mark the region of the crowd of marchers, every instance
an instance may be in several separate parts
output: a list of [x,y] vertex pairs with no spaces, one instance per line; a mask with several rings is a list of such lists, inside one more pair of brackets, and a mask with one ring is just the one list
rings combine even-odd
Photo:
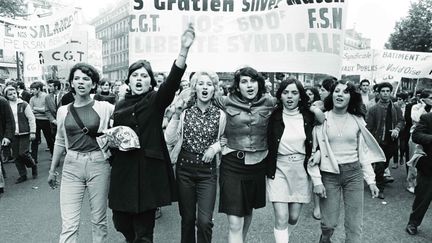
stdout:
[[[148,60],[140,60],[130,65],[126,81],[112,84],[107,80],[101,79],[98,72],[91,64],[79,63],[71,68],[67,83],[69,87],[66,92],[59,80],[31,83],[29,93],[22,82],[8,82],[0,88],[0,136],[3,159],[0,178],[0,193],[5,193],[3,162],[14,161],[19,175],[15,183],[25,183],[28,179],[27,170],[31,170],[33,179],[38,177],[38,149],[43,132],[51,157],[48,184],[54,189],[60,186],[60,204],[62,227],[59,242],[77,242],[83,194],[87,192],[90,205],[93,242],[107,242],[107,207],[112,210],[115,229],[122,234],[127,242],[153,242],[155,219],[161,215],[160,208],[177,201],[181,218],[180,242],[212,242],[213,215],[219,186],[218,212],[227,214],[228,242],[245,242],[254,211],[270,202],[274,210],[274,238],[277,243],[287,242],[299,219],[303,205],[313,201],[314,207],[312,217],[321,221],[319,242],[330,242],[339,222],[339,215],[343,209],[346,242],[362,242],[363,229],[364,185],[365,181],[373,198],[384,199],[386,184],[394,181],[389,169],[405,165],[407,172],[406,190],[415,197],[405,231],[415,236],[432,198],[432,90],[418,90],[415,94],[395,93],[391,84],[384,82],[372,86],[366,78],[357,85],[348,80],[326,79],[317,87],[305,87],[295,78],[287,77],[280,82],[275,92],[271,91],[263,75],[252,67],[244,67],[235,71],[231,86],[228,90],[223,87],[216,73],[208,70],[194,72],[185,80],[186,62],[189,50],[195,39],[194,29],[190,24],[181,37],[181,49],[168,74],[154,73]],[[111,144],[108,156],[97,140],[111,129],[123,134],[119,144]],[[121,149],[135,137],[139,146],[132,149]]]

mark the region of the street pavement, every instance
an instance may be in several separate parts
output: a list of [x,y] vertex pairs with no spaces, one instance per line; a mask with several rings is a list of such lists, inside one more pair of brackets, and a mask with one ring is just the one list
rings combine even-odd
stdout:
[[[58,242],[61,225],[59,202],[59,189],[52,190],[47,183],[47,179],[50,162],[49,152],[45,151],[46,145],[40,145],[39,165],[39,177],[31,180],[31,171],[28,169],[29,180],[20,184],[14,184],[18,174],[14,164],[8,163],[4,165],[7,173],[5,193],[0,199],[0,243],[11,243],[32,242],[39,243]],[[405,232],[405,228],[414,196],[405,190],[405,166],[390,170],[397,181],[388,185],[385,191],[386,200],[372,199],[369,192],[365,186],[364,229],[364,242],[379,243],[432,243],[432,208],[426,215],[417,235],[412,237]],[[176,202],[173,205],[162,209],[163,216],[156,221],[154,241],[163,243],[180,242],[180,218]],[[254,211],[253,219],[248,236],[247,242],[252,243],[265,242],[274,242],[273,231],[273,207],[268,202],[265,208]],[[291,243],[299,243],[318,242],[320,233],[319,222],[312,218],[312,204],[304,206],[299,222],[290,238]],[[91,242],[91,231],[90,212],[88,198],[84,197],[79,234],[79,241],[84,243]],[[214,217],[213,242],[227,242],[227,220],[224,214],[217,213],[217,201]],[[108,242],[124,242],[122,235],[115,230],[112,221],[112,213],[108,209]],[[336,230],[332,241],[336,243],[344,242],[344,230],[343,223]],[[339,222],[343,222],[343,213]]]

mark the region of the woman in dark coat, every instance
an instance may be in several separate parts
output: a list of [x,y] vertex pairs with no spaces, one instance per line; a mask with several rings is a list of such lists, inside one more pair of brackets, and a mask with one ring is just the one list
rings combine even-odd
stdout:
[[116,229],[124,235],[127,242],[153,242],[153,232],[155,221],[155,211],[157,207],[169,205],[176,200],[174,189],[175,185],[173,172],[162,129],[162,123],[165,109],[171,103],[178,88],[186,67],[185,61],[190,47],[195,37],[193,26],[189,25],[188,29],[183,33],[181,41],[181,49],[178,57],[175,62],[167,79],[160,87],[157,92],[152,89],[157,85],[149,62],[144,60],[137,61],[129,67],[129,73],[126,82],[129,86],[130,92],[125,98],[117,104],[114,113],[114,126],[127,126],[133,129],[139,137],[141,148],[126,152],[117,150],[113,151],[110,189],[109,194],[109,206],[113,211],[113,221]]

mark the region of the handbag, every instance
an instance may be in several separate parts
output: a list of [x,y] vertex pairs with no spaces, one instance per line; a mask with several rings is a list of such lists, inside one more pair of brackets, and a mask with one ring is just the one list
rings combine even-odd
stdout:
[[95,138],[103,134],[104,133],[99,133],[92,131],[91,131],[85,126],[84,125],[82,121],[76,111],[73,105],[73,103],[72,102],[69,106],[69,110],[71,113],[74,119],[80,128],[83,133],[91,137]]

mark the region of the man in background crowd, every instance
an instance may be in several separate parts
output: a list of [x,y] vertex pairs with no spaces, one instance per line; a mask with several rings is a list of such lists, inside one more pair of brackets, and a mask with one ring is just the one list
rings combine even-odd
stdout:
[[61,91],[61,85],[60,81],[56,80],[49,80],[47,81],[49,94],[45,96],[45,100],[46,108],[45,113],[50,123],[52,139],[55,140],[55,139],[57,128],[56,114],[58,109],[61,105],[62,96],[64,95],[63,91]]
[[400,131],[404,128],[404,119],[400,107],[392,103],[391,94],[393,87],[390,83],[387,82],[379,83],[378,90],[380,98],[377,104],[373,105],[368,111],[367,116],[367,127],[381,147],[385,154],[386,158],[385,163],[375,163],[376,184],[380,191],[379,196],[380,199],[384,199],[384,187],[385,183],[390,183],[395,180],[391,177],[384,177],[384,173],[389,164],[389,162],[397,149],[398,140]]
[[51,127],[50,122],[46,114],[46,105],[45,100],[47,93],[43,92],[43,88],[44,84],[41,82],[37,81],[30,84],[30,90],[33,95],[29,103],[35,116],[36,120],[36,139],[31,142],[31,154],[36,163],[38,162],[38,148],[41,141],[41,132],[42,130],[51,154],[52,156],[54,143],[53,137],[51,133]]

